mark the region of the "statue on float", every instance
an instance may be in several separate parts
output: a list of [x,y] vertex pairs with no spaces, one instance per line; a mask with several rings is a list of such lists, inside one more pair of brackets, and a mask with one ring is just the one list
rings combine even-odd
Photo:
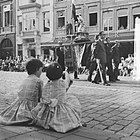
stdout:
[[85,32],[85,27],[84,20],[81,15],[82,14],[78,15],[77,16],[78,28],[78,30],[76,31],[81,32]]
[[81,14],[77,15],[76,16],[77,20],[76,21],[77,26],[76,39],[75,37],[74,42],[80,42],[91,41],[89,39],[89,35],[86,31],[85,23],[83,17],[82,18]]

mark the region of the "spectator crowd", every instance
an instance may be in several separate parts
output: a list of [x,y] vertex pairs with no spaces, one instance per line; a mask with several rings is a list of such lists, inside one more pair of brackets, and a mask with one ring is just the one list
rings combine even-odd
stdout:
[[119,65],[119,75],[122,76],[131,76],[133,74],[134,64],[134,58],[133,54],[128,54],[128,57],[124,59],[124,57],[121,57],[121,59]]
[[[25,65],[26,61],[30,58],[26,57],[23,61],[23,58],[20,56],[16,57],[12,57],[14,58],[10,57],[6,57],[5,61],[4,59],[0,59],[0,70],[4,71],[19,72],[24,72],[25,70]],[[39,59],[43,62],[44,66],[43,72],[45,69],[45,67],[49,66],[47,65],[52,62],[52,59],[49,59],[49,57],[47,57],[43,60],[40,59],[42,58],[37,58]]]

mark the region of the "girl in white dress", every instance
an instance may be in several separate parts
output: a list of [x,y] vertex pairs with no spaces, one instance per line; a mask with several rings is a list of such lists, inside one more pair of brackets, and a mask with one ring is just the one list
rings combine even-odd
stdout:
[[49,80],[44,87],[42,93],[42,102],[37,105],[32,111],[32,114],[36,124],[37,125],[44,127],[46,129],[52,128],[53,129],[58,132],[60,132],[64,133],[70,130],[78,127],[81,126],[81,106],[78,99],[75,96],[69,95],[66,93],[72,82],[71,83],[70,77],[68,73],[65,73],[65,79],[62,79],[63,72],[61,66],[57,63],[53,63],[49,65],[46,70],[46,75],[49,79]]

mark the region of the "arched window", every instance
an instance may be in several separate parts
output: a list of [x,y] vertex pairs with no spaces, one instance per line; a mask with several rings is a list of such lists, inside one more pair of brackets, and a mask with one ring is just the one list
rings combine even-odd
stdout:
[[5,39],[3,39],[1,43],[0,52],[0,58],[5,59],[7,57],[11,57],[9,56],[13,57],[13,45],[11,40],[7,38]]

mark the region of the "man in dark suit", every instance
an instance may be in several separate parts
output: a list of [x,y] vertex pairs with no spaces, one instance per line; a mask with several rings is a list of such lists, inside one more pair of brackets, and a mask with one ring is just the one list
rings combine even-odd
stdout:
[[119,48],[120,44],[117,40],[114,46],[112,46],[111,50],[112,48],[112,52],[114,67],[114,76],[116,81],[120,81],[120,79],[118,79],[119,72],[118,68],[120,61],[120,53]]
[[108,36],[106,39],[105,48],[106,46],[106,51],[107,61],[106,65],[108,69],[107,72],[108,77],[109,75],[109,81],[111,82],[115,82],[115,81],[113,73],[112,59],[112,54],[111,50],[112,44],[110,43],[110,39]]
[[98,84],[100,80],[101,78],[101,80],[103,84],[103,85],[110,86],[110,85],[111,84],[107,83],[106,76],[106,65],[107,61],[106,52],[104,41],[105,39],[105,35],[103,31],[102,30],[99,34],[99,40],[97,42],[95,50],[95,56],[98,67],[98,70],[94,80],[91,82]]
[[95,58],[95,53],[94,55],[96,47],[96,43],[98,40],[98,34],[95,38],[95,42],[91,44],[90,49],[90,54],[87,61],[89,64],[89,68],[88,66],[89,71],[87,80],[90,82],[92,82],[92,76],[94,71],[96,71],[97,67],[96,59]]

